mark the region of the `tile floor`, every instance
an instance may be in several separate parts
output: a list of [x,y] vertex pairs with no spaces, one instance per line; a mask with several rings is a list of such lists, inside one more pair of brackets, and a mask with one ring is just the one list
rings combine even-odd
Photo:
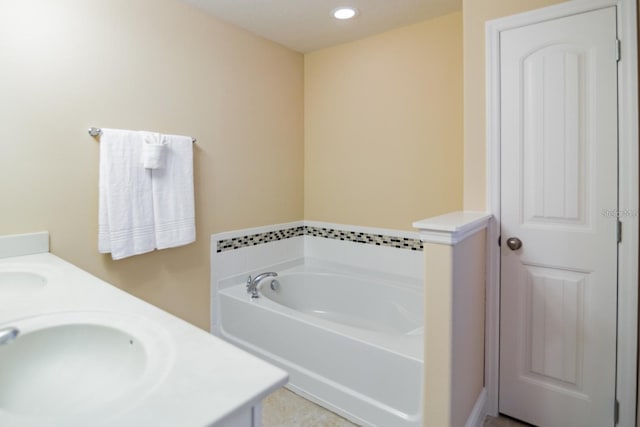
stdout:
[[[281,388],[262,401],[262,415],[263,427],[356,427],[358,426],[341,417],[303,398],[284,388]],[[515,420],[501,416],[496,418],[487,416],[482,427],[526,427],[531,425],[521,423]]]
[[262,415],[263,427],[356,427],[356,425],[337,415],[299,396],[284,388],[281,388],[262,401]]
[[513,419],[501,416],[494,418],[496,417],[487,416],[484,421],[483,427],[531,427],[530,424],[523,423]]

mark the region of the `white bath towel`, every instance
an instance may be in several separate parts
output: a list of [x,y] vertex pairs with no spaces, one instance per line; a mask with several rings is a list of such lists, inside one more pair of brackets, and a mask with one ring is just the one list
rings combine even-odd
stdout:
[[141,133],[137,132],[111,129],[104,129],[100,141],[99,198],[99,231],[98,248],[101,253],[111,253],[113,260],[153,251],[155,246],[155,240],[151,177],[151,171],[143,168],[140,161],[143,142]]
[[151,132],[146,132],[142,131],[141,133],[144,141],[142,151],[141,162],[144,168],[149,169],[160,169],[165,167],[166,161],[166,137],[162,134]]
[[164,169],[151,169],[156,248],[161,249],[185,245],[195,241],[195,217],[193,171],[193,143],[190,137],[171,135],[165,135],[166,141],[166,163]]

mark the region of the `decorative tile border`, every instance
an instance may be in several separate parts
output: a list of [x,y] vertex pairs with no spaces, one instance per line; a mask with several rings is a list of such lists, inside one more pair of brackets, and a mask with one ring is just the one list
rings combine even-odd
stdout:
[[378,246],[387,246],[397,248],[414,250],[419,251],[423,250],[422,240],[378,234],[373,234],[360,232],[356,232],[317,227],[305,226],[305,235],[335,239],[367,244],[372,244]]
[[217,252],[220,252],[258,245],[264,243],[282,240],[303,235],[305,227],[300,226],[292,228],[256,234],[221,240],[217,241]]
[[220,252],[242,248],[304,235],[368,244],[379,246],[384,246],[417,251],[422,251],[423,247],[422,240],[377,234],[373,234],[360,232],[356,232],[309,226],[302,226],[292,228],[256,234],[221,240],[217,241],[217,252]]

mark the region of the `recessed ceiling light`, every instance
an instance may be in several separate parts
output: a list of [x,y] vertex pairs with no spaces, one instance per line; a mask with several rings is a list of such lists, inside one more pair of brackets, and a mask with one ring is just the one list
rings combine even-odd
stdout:
[[332,15],[337,19],[343,20],[350,19],[356,16],[358,12],[356,8],[350,7],[342,7],[335,9],[332,11]]

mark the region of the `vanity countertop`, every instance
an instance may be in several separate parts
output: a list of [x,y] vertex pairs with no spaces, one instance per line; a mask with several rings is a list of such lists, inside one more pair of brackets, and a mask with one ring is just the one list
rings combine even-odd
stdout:
[[[64,423],[65,427],[73,425],[112,426],[196,427],[226,425],[227,420],[257,404],[270,393],[286,383],[287,373],[174,316],[107,283],[71,264],[49,253],[0,258],[0,272],[27,271],[46,278],[46,284],[32,288],[0,287],[0,328],[8,326],[22,319],[56,313],[83,312],[101,312],[123,318],[137,326],[155,330],[167,345],[159,349],[167,362],[161,376],[150,391],[123,410],[100,415],[99,420],[89,414],[81,423],[77,418]],[[8,416],[14,426],[57,425],[55,420],[8,414],[0,403],[0,420]]]

